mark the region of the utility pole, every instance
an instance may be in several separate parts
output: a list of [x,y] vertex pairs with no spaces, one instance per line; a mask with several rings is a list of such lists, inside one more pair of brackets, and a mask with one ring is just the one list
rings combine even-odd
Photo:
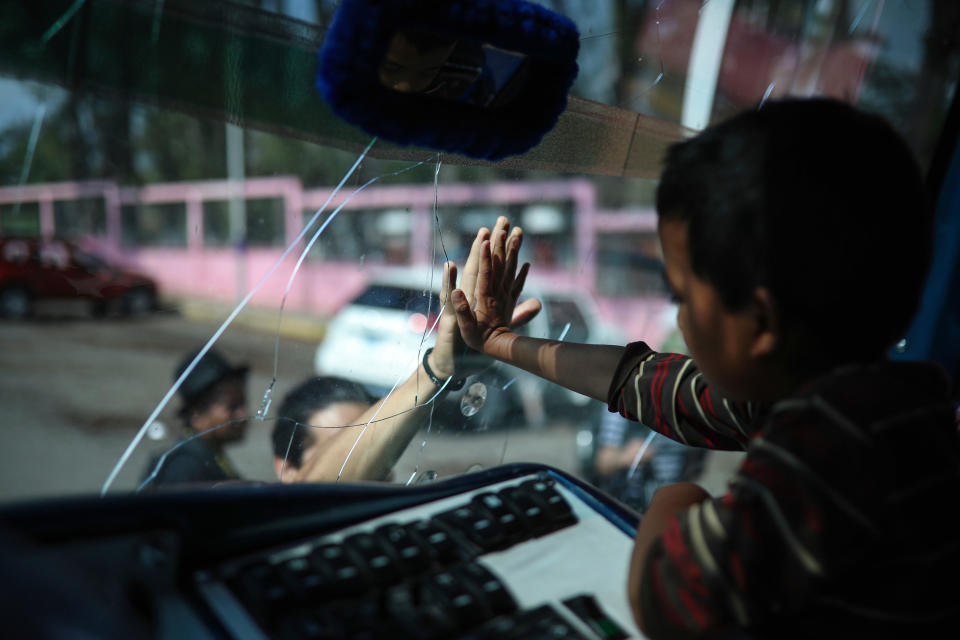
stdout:
[[231,243],[235,250],[236,298],[238,302],[245,297],[247,288],[246,257],[247,242],[246,213],[244,189],[245,178],[244,159],[244,133],[242,127],[226,122],[226,147],[228,179],[230,183],[230,196],[228,202],[229,224]]

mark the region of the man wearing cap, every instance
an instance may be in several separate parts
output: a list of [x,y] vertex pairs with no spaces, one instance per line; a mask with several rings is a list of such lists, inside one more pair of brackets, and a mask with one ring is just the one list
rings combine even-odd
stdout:
[[[211,349],[199,361],[184,381],[179,390],[183,402],[179,415],[183,421],[183,440],[151,464],[144,485],[152,488],[179,483],[208,483],[240,478],[223,451],[225,445],[242,440],[245,436],[248,416],[246,390],[248,367],[232,365],[221,353]],[[198,352],[193,352],[184,359],[176,369],[174,380],[178,379],[193,361]]]

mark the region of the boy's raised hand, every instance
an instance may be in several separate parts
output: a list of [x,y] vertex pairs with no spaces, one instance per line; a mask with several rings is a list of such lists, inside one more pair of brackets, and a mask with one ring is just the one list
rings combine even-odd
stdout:
[[529,322],[541,309],[540,300],[530,299],[517,307],[516,303],[523,287],[530,266],[528,262],[517,270],[519,252],[523,235],[522,230],[516,226],[511,232],[509,220],[505,217],[499,217],[492,233],[485,229],[478,231],[465,267],[461,288],[453,291],[452,300],[462,337],[468,347],[487,354],[490,340],[495,340],[496,336]]
[[[461,336],[454,307],[447,295],[456,288],[457,268],[453,262],[447,262],[444,266],[441,295],[441,300],[446,303],[437,327],[437,339],[430,357],[431,368],[438,376],[447,377],[455,374],[469,375],[489,365],[489,360],[472,351],[473,358],[464,353],[465,342]],[[491,232],[483,227],[478,233],[472,245],[464,270],[461,286],[467,301],[468,307],[472,305],[477,284],[481,252],[481,248],[486,245],[488,255],[491,251],[489,244]],[[512,317],[510,327],[514,328],[530,321],[540,311],[540,301],[533,299],[514,309],[515,298],[508,309]],[[505,243],[501,243],[499,256],[492,259],[505,264],[505,268],[516,271],[517,254],[522,240],[522,229],[514,228],[510,237],[517,242],[512,255],[512,266],[506,264],[510,256]],[[510,225],[508,218],[500,217],[494,229],[494,235],[502,233],[505,238]],[[523,285],[521,281],[517,288],[518,294]]]

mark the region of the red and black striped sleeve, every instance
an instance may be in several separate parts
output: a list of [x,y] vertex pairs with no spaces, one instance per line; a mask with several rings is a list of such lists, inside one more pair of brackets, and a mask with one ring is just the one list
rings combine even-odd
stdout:
[[608,409],[632,420],[638,421],[664,435],[684,444],[722,450],[743,450],[753,430],[755,408],[751,404],[731,401],[712,389],[693,360],[688,356],[672,353],[660,353],[652,350],[645,343],[637,342],[628,345],[614,375],[608,395]]

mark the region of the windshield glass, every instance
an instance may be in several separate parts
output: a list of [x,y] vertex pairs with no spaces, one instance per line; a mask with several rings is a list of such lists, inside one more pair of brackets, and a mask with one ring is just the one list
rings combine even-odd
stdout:
[[[442,328],[444,263],[452,260],[462,270],[478,230],[505,216],[525,232],[520,260],[532,264],[522,299],[539,298],[543,310],[520,331],[536,337],[611,345],[643,340],[656,349],[684,352],[662,276],[653,202],[661,153],[667,145],[739,111],[785,96],[832,96],[884,115],[907,139],[928,170],[960,70],[956,2],[893,0],[656,0],[539,2],[573,20],[580,32],[579,72],[558,127],[530,152],[494,163],[382,141],[333,117],[315,88],[316,55],[338,3],[324,0],[229,3],[66,1],[0,8],[0,379],[5,438],[0,457],[0,498],[6,501],[81,493],[149,491],[183,482],[200,487],[245,482],[380,480],[410,486],[519,460],[549,464],[595,483],[641,509],[660,478],[699,478],[710,490],[720,490],[736,459],[681,450],[608,412],[605,405],[501,364],[474,361],[467,379],[441,377],[441,390],[419,368]],[[390,448],[386,466],[365,462],[373,445]],[[377,445],[389,428],[402,434]]]

